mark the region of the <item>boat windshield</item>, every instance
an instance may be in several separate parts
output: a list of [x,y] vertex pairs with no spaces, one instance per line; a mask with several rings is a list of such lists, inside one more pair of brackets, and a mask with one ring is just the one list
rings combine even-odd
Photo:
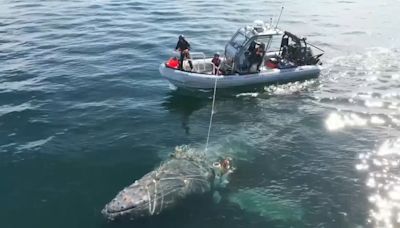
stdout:
[[272,38],[268,46],[267,45],[267,50],[270,51],[279,51],[281,43],[281,37],[274,36],[276,37],[272,37]]
[[245,42],[247,39],[247,37],[241,32],[237,32],[235,36],[232,38],[231,43],[233,47],[237,49],[241,47]]
[[266,44],[264,45],[268,48],[270,45],[271,40],[272,42],[272,36],[259,36],[254,40],[258,43],[261,44],[261,43]]

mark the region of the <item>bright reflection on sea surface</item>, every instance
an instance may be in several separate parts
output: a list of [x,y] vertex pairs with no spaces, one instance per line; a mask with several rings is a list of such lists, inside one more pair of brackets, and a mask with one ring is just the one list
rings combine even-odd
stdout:
[[[326,129],[331,132],[341,131],[345,133],[359,134],[361,138],[363,133],[372,130],[371,135],[376,138],[375,147],[359,153],[355,168],[360,174],[361,183],[365,183],[366,201],[370,204],[368,208],[367,227],[385,228],[400,227],[400,137],[400,95],[399,78],[400,65],[398,60],[400,56],[398,51],[381,48],[371,48],[367,53],[333,59],[326,64],[325,77],[321,79],[322,88],[316,93],[317,102],[323,107],[329,108],[324,121]],[[341,85],[332,89],[333,84]],[[386,130],[379,132],[382,128]]]
[[343,128],[347,126],[363,126],[367,124],[368,120],[361,117],[354,113],[346,114],[335,113],[331,113],[327,119],[326,121],[326,125],[329,130],[337,130]]
[[400,166],[400,138],[397,139],[385,141],[378,149],[369,153],[361,154],[359,156],[360,162],[356,165],[356,169],[367,174],[366,185],[371,191],[368,200],[372,205],[372,209],[370,209],[370,218],[368,222],[372,224],[375,227],[383,227],[388,228],[400,226],[400,172],[399,174]]
[[[361,127],[369,124],[370,125],[382,125],[388,122],[389,121],[395,125],[399,125],[399,121],[396,117],[392,116],[382,117],[378,115],[368,115],[364,117],[355,113],[346,113],[334,112],[329,115],[325,121],[326,126],[328,130],[333,131],[341,129],[347,127]],[[385,120],[387,117],[388,121]]]
[[[367,53],[355,55],[348,57],[339,57],[327,62],[325,73],[326,77],[322,79],[321,93],[316,95],[319,103],[334,110],[329,113],[325,121],[326,128],[330,131],[340,130],[346,128],[356,128],[361,129],[367,127],[385,126],[386,127],[400,127],[400,109],[400,90],[398,84],[400,66],[398,62],[399,56],[399,52],[381,48],[371,48]],[[328,85],[336,84],[341,82],[341,85],[332,90]],[[339,68],[343,70],[338,71]]]

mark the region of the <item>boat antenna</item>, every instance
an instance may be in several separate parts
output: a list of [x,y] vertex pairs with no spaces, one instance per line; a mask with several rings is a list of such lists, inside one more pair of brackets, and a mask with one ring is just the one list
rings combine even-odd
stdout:
[[280,19],[284,9],[284,1],[281,8],[280,14],[278,18],[278,20],[276,24],[275,28],[276,30],[280,21]]
[[217,82],[218,78],[216,76],[215,81],[213,95],[212,107],[211,112],[209,125],[207,137],[205,149],[205,152],[207,152],[208,148],[209,140],[211,129],[213,119],[214,111],[215,102],[216,94]]

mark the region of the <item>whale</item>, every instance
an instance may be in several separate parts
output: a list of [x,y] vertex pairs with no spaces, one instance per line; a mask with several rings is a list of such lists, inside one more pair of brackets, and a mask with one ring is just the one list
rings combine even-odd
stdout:
[[122,190],[108,203],[105,206],[101,213],[108,219],[111,220],[122,218],[127,218],[132,220],[145,217],[149,217],[157,215],[168,209],[172,208],[186,199],[191,196],[204,194],[211,191],[220,183],[225,183],[229,174],[233,172],[230,162],[230,158],[213,163],[208,160],[205,154],[197,153],[191,153],[185,150],[177,149],[171,156],[171,157],[154,170],[144,175],[144,176]]

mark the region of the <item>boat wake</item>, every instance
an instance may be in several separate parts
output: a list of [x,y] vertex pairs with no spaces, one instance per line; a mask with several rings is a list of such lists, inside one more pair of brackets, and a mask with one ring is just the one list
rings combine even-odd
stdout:
[[314,79],[309,80],[293,82],[290,82],[286,84],[281,84],[265,86],[263,89],[258,92],[253,92],[239,93],[234,96],[238,98],[241,97],[247,97],[252,98],[250,97],[261,98],[267,98],[273,96],[297,95],[307,92],[313,91],[313,90],[319,86],[318,80]]
[[400,76],[398,72],[400,71],[400,65],[399,60],[400,54],[397,50],[393,50],[381,48],[370,48],[366,53],[332,59],[327,64],[328,66],[321,80],[321,90],[314,92],[315,97],[319,105],[332,110],[326,120],[326,125],[329,130],[336,130],[348,127],[383,126],[397,129],[400,125]]
[[318,86],[318,80],[314,79],[310,80],[308,80],[301,82],[295,82],[286,84],[278,85],[272,85],[264,88],[266,94],[271,95],[288,95],[299,94],[303,92],[307,92],[314,89],[314,88]]

